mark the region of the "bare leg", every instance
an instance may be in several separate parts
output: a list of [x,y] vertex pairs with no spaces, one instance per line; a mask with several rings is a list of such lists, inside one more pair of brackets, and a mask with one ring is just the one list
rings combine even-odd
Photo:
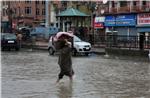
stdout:
[[58,78],[56,82],[57,83],[59,83],[60,79]]
[[63,72],[60,72],[58,76],[58,78],[56,82],[57,83],[63,78],[64,74]]
[[72,76],[69,77],[71,83],[73,80]]

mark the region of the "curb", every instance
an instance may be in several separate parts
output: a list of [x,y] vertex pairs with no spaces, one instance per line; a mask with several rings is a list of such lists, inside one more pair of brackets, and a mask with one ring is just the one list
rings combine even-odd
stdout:
[[[106,53],[104,52],[100,52],[92,50],[91,53],[94,53],[100,55],[105,55]],[[41,50],[45,50],[47,51],[49,50],[44,47],[34,47],[33,49]]]

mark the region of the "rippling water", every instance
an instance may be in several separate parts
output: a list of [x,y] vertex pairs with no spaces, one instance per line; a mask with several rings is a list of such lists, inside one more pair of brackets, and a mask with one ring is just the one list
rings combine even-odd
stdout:
[[136,59],[131,57],[103,56],[98,56],[93,54],[88,57],[83,56],[73,57],[73,65],[75,72],[73,83],[69,81],[68,77],[64,77],[58,84],[55,83],[59,72],[59,68],[57,64],[57,56],[49,56],[47,52],[38,51],[34,52],[29,52],[23,51],[21,52],[2,52],[2,91],[2,98],[150,98],[150,62],[143,58]]

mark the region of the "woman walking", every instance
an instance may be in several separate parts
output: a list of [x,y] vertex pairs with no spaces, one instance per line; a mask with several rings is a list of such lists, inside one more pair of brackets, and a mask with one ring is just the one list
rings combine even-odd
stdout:
[[71,49],[71,44],[65,37],[63,38],[62,38],[60,42],[61,42],[60,52],[59,50],[60,54],[59,55],[58,63],[60,67],[60,72],[58,76],[57,82],[61,81],[59,80],[62,79],[64,75],[68,76],[70,80],[71,81],[72,81],[72,77],[74,74],[74,72],[72,67],[72,63],[71,54],[72,56]]

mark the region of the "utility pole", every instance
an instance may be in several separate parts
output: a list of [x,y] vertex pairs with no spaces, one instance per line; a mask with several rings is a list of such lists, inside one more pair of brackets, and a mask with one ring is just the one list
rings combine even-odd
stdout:
[[46,2],[45,7],[46,7],[45,10],[46,14],[45,12],[45,24],[46,30],[46,34],[49,34],[49,0],[44,1]]
[[45,20],[46,18],[45,23],[45,27],[48,28],[49,26],[49,0],[46,0],[46,13],[45,17],[46,15]]
[[10,7],[10,2],[12,1],[8,1],[8,7],[7,12],[9,23],[9,28],[11,34],[12,32],[12,16],[13,12],[11,8]]

